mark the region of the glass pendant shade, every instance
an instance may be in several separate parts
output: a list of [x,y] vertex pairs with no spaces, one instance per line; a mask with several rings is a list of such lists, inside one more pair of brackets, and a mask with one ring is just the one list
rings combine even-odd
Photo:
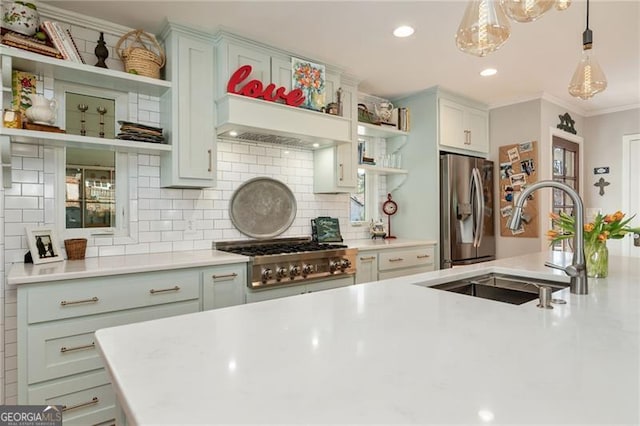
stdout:
[[605,90],[607,86],[607,81],[603,72],[590,49],[584,49],[582,57],[574,73],[568,88],[571,95],[579,98],[585,100],[589,99],[596,94]]
[[467,53],[482,57],[498,49],[510,37],[510,25],[508,20],[501,8],[497,0],[472,0],[468,4],[464,15],[457,32],[456,37],[456,43],[459,49]]
[[507,16],[515,21],[523,23],[535,21],[554,6],[555,0],[501,0],[500,2]]
[[554,6],[556,10],[561,11],[568,9],[571,4],[571,0],[556,0]]

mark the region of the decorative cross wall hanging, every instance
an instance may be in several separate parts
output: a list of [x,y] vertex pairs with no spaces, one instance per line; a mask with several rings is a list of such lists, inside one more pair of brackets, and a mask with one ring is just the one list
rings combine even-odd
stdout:
[[599,187],[599,195],[602,196],[605,194],[604,188],[610,185],[610,183],[605,181],[604,178],[601,177],[594,185],[594,186]]

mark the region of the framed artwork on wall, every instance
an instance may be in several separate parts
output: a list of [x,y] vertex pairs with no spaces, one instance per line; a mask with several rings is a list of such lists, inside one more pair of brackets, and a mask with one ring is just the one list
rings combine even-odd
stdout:
[[25,228],[28,246],[31,253],[31,256],[34,264],[39,264],[60,261],[64,260],[60,247],[56,232],[53,226],[51,227],[37,227],[39,228],[29,227]]

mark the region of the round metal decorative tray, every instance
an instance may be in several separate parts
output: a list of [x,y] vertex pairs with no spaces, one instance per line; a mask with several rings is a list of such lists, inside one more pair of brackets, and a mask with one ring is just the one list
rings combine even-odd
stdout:
[[269,238],[279,235],[288,229],[295,219],[297,208],[295,196],[287,186],[278,180],[265,177],[258,177],[247,181],[237,188],[230,201],[229,213],[231,221],[240,232],[253,238]]

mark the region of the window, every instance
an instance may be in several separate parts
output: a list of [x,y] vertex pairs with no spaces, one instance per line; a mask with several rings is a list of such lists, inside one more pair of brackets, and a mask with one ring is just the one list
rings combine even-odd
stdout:
[[56,212],[59,234],[64,238],[86,238],[91,235],[102,234],[125,237],[129,236],[129,216],[130,204],[128,188],[130,156],[135,158],[136,154],[93,149],[59,148],[56,187]]
[[[579,192],[579,144],[563,139],[557,136],[553,136],[552,140],[553,146],[553,180],[564,183]],[[563,212],[569,215],[573,215],[573,203],[570,197],[564,191],[557,189],[553,189],[553,201],[552,211],[557,214]],[[571,240],[562,240],[553,244],[553,250],[571,251],[570,244]]]
[[65,223],[66,229],[79,228],[111,228],[116,226],[116,200],[115,193],[116,185],[115,154],[98,150],[97,153],[105,153],[103,161],[99,161],[100,165],[90,164],[82,164],[87,160],[92,158],[93,151],[88,152],[81,150],[68,148],[67,155],[65,181]]
[[366,199],[365,195],[366,181],[366,172],[362,169],[358,169],[357,189],[355,193],[350,194],[350,222],[366,222]]

